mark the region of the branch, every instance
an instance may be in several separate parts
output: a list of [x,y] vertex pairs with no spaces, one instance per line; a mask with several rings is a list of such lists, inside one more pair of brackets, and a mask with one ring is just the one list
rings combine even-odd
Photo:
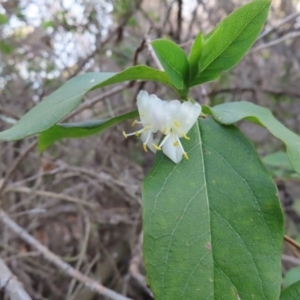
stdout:
[[274,26],[270,28],[265,30],[258,38],[258,40],[261,39],[270,33],[274,31],[281,26],[296,18],[300,15],[300,12],[296,12],[289,15],[283,19]]
[[[19,165],[26,157],[30,152],[33,148],[34,149],[37,143],[38,142],[34,141],[23,151],[12,166],[7,172],[7,174],[3,181],[2,180],[2,184],[0,187],[0,194],[2,193],[8,182],[8,181],[13,174],[16,170]],[[1,204],[1,200],[0,202]]]
[[11,272],[9,268],[6,265],[0,258],[0,290],[3,289],[9,298],[9,299],[14,300],[31,300],[30,296],[28,294],[24,289],[22,285],[18,280]]
[[157,66],[159,70],[163,71],[164,70],[163,67],[160,62],[156,55],[156,53],[155,53],[153,48],[151,44],[151,41],[148,35],[145,35],[145,39],[148,50],[152,58]]
[[293,246],[299,250],[300,250],[300,244],[298,243],[294,240],[288,236],[286,235],[284,235],[284,239],[285,241]]
[[65,273],[71,277],[84,284],[88,288],[97,293],[112,300],[133,300],[114,291],[109,289],[85,275],[84,275],[74,268],[60,259],[58,256],[53,253],[46,247],[29,234],[21,227],[16,223],[2,210],[0,210],[0,220],[27,243],[39,251],[44,257],[47,260],[55,265]]
[[300,33],[299,31],[295,31],[293,32],[287,33],[287,34],[279,38],[269,42],[256,47],[252,49],[249,53],[251,53],[262,50],[263,49],[273,46],[282,42],[290,38],[300,37]]

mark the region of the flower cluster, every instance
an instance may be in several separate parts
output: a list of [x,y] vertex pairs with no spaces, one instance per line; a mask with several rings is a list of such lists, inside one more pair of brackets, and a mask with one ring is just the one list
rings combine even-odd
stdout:
[[[140,121],[135,120],[131,125],[141,124],[143,128],[137,131],[128,134],[123,131],[123,135],[126,137],[133,135],[140,136],[143,142],[143,147],[146,152],[148,147],[153,153],[157,150],[162,150],[164,154],[168,156],[172,161],[176,163],[180,162],[183,156],[188,160],[188,156],[181,143],[180,138],[190,139],[187,135],[188,132],[195,123],[201,112],[201,106],[197,103],[193,103],[188,101],[182,103],[177,100],[164,101],[160,99],[154,94],[150,95],[145,91],[140,91],[137,97],[137,105],[140,118]],[[161,132],[164,136],[159,146],[156,142],[153,135],[158,132]]]

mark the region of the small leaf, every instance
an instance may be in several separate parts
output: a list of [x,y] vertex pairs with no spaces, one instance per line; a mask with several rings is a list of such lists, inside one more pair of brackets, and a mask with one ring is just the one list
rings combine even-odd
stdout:
[[0,26],[7,23],[9,20],[7,16],[8,15],[2,14],[0,12]]
[[66,138],[80,138],[87,137],[92,135],[97,134],[110,127],[118,123],[138,116],[138,111],[134,111],[109,119],[96,120],[83,122],[73,123],[64,123],[58,124],[53,126],[47,130],[39,134],[38,141],[38,148],[41,153],[57,141]]
[[57,90],[51,94],[34,107],[21,118],[14,126],[7,130],[0,133],[0,140],[4,140],[9,141],[21,139],[28,136],[39,133],[48,129],[61,120],[75,109],[80,103],[85,93],[92,90],[108,85],[130,80],[151,80],[161,82],[171,87],[173,86],[170,82],[166,73],[146,66],[134,66],[123,71],[117,74],[113,73],[87,73],[73,78],[67,82]]
[[257,299],[274,300],[279,298],[281,281],[281,255],[283,240],[283,217],[276,186],[262,164],[253,146],[235,126],[222,126],[209,116],[200,120],[189,132],[190,141],[183,140],[183,145],[190,159],[175,164],[162,153],[158,153],[152,170],[145,179],[143,185],[143,201],[144,257],[147,273],[147,278],[156,300],[208,299],[245,300]]
[[4,41],[0,41],[0,51],[4,54],[8,55],[12,53],[14,49],[14,48],[5,42]]
[[201,31],[196,38],[191,48],[190,53],[188,57],[189,64],[190,68],[190,78],[194,78],[197,73],[198,73],[199,69],[198,67],[200,58],[203,50],[204,37]]
[[171,41],[163,39],[159,39],[152,42],[153,48],[165,71],[169,75],[170,80],[177,89],[180,90],[184,90],[189,79],[189,65],[187,57],[185,53],[182,48],[181,48],[175,43]]
[[214,117],[219,123],[228,125],[235,123],[243,119],[256,123],[265,127],[276,137],[281,140],[286,144],[287,149],[287,153],[289,157],[291,164],[296,172],[300,174],[300,137],[288,129],[276,119],[268,109],[259,106],[248,102],[240,101],[242,102],[234,102],[226,103],[210,108],[205,107],[204,110],[206,112],[210,110]]
[[284,284],[285,288],[289,287],[290,286],[295,283],[295,282],[300,281],[300,268],[299,266],[291,269],[287,272],[286,273],[284,279]]
[[192,86],[217,79],[222,71],[226,71],[235,66],[247,52],[256,40],[267,18],[271,0],[254,0],[240,8],[221,21],[213,31],[205,39],[202,55],[199,64],[200,73],[192,80],[190,87]]
[[280,300],[299,300],[300,298],[300,281],[298,281],[296,282],[287,288],[282,291],[280,298]]

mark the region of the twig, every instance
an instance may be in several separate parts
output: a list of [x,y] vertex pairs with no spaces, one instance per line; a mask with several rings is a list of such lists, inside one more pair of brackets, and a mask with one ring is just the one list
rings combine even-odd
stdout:
[[176,38],[178,42],[180,42],[182,29],[182,8],[183,4],[182,2],[184,1],[180,0],[177,0],[178,5],[177,18],[177,27]]
[[29,234],[21,227],[10,218],[4,211],[0,209],[0,218],[4,224],[10,228],[13,231],[27,243],[39,251],[44,257],[47,260],[55,265],[64,272],[71,277],[77,280],[93,291],[99,294],[112,300],[133,300],[128,298],[109,289],[97,282],[81,273],[68,264],[61,260],[58,256],[53,253],[46,247]]
[[65,118],[63,119],[64,121],[69,119],[78,114],[84,110],[89,108],[95,105],[96,103],[105,98],[113,95],[123,90],[127,87],[128,87],[128,83],[124,84],[122,84],[111,89],[95,97],[90,100],[85,102],[82,104],[74,111]]
[[251,53],[262,50],[263,49],[273,46],[282,42],[290,38],[300,37],[300,32],[295,31],[293,32],[287,33],[287,34],[279,38],[269,42],[256,47],[252,49],[249,53]]
[[47,191],[31,189],[32,188],[22,187],[9,187],[4,191],[5,193],[10,192],[15,192],[29,194],[35,194],[40,196],[49,197],[74,203],[89,207],[95,210],[96,206],[96,205],[80,199],[70,196]]
[[288,262],[290,262],[297,265],[300,265],[300,259],[287,255],[283,254],[282,256],[282,260]]
[[146,44],[149,52],[154,61],[157,66],[159,70],[163,71],[164,70],[163,67],[160,62],[155,53],[151,44],[151,41],[148,35],[146,33],[145,38]]
[[10,270],[2,260],[0,257],[0,289],[3,289],[7,295],[10,299],[11,300],[31,300],[30,296],[28,294],[24,289],[22,285],[18,280],[11,272]]
[[300,12],[296,12],[287,16],[279,22],[274,26],[270,28],[265,30],[258,38],[258,40],[261,39],[270,33],[274,31],[281,26],[296,18],[300,15]]
[[2,182],[2,184],[0,187],[0,195],[2,193],[8,182],[8,181],[13,174],[16,170],[19,165],[23,160],[36,145],[37,143],[38,142],[34,141],[21,153],[12,166],[8,171],[6,175],[6,176]]
[[300,244],[298,243],[294,240],[288,236],[286,235],[284,235],[284,239],[285,241],[293,246],[299,250],[300,250]]

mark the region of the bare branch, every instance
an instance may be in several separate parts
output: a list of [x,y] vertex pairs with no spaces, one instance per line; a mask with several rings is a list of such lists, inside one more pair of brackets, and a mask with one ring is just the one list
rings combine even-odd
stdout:
[[283,19],[274,26],[270,28],[265,30],[258,38],[258,40],[261,39],[270,33],[274,31],[281,26],[287,23],[292,20],[297,18],[300,14],[300,12],[296,12],[289,15]]
[[163,71],[164,70],[158,58],[157,57],[151,44],[151,41],[148,35],[145,35],[145,39],[148,50],[152,58],[157,66],[159,70]]
[[24,289],[22,285],[18,280],[11,272],[10,270],[2,260],[0,257],[0,289],[3,289],[7,295],[10,299],[11,300],[31,300],[30,296],[28,294]]
[[300,37],[300,33],[299,31],[295,31],[293,32],[287,33],[287,34],[279,38],[264,44],[258,46],[252,49],[249,53],[251,53],[262,50],[263,49],[273,46],[282,42],[290,38]]
[[39,251],[44,257],[47,260],[55,265],[64,272],[71,277],[82,283],[87,287],[93,291],[112,300],[130,300],[130,299],[114,291],[109,289],[85,275],[81,273],[68,264],[63,261],[46,247],[29,234],[21,227],[17,224],[2,210],[0,210],[0,218],[3,223],[13,231],[27,243]]

